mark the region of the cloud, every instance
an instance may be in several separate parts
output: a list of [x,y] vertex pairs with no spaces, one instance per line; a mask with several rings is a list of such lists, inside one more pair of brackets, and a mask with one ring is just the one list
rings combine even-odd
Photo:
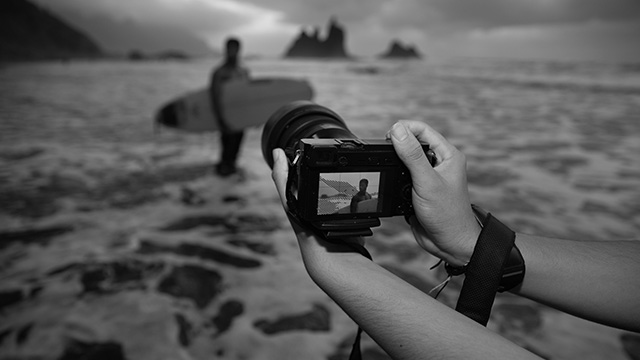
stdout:
[[633,0],[484,0],[480,2],[472,2],[461,0],[432,0],[427,3],[443,15],[445,20],[454,22],[459,24],[482,28],[488,28],[520,25],[574,23],[596,20],[614,21],[640,17],[640,2]]
[[597,20],[614,22],[640,18],[640,2],[636,0],[485,0],[479,1],[457,0],[397,0],[388,2],[380,9],[380,21],[390,30],[410,28],[419,29],[436,34],[447,33],[458,33],[478,29],[486,29],[501,28],[509,26],[535,26],[582,23]]
[[[281,0],[244,0],[244,2],[282,13],[281,21],[291,25],[323,26],[331,16],[335,15],[347,27],[349,47],[355,53],[374,54],[380,52],[390,39],[396,38],[415,43],[424,48],[438,42],[444,47],[446,42],[459,43],[469,40],[479,41],[476,34],[484,33],[482,42],[506,44],[505,33],[510,33],[513,39],[534,41],[532,34],[536,33],[535,41],[540,42],[539,37],[562,35],[568,40],[568,29],[600,29],[610,35],[595,37],[612,39],[616,28],[620,27],[619,32],[624,32],[624,25],[635,20],[640,21],[640,1],[636,0],[484,0],[480,1],[458,0],[325,0],[319,1]],[[608,25],[599,27],[586,26],[595,21]],[[570,32],[573,40],[580,37],[580,33]]]
[[272,0],[241,0],[234,3],[254,6],[284,13],[282,20],[288,23],[303,25],[324,24],[329,17],[335,14],[342,22],[352,25],[363,25],[374,19],[383,23],[391,29],[409,27],[427,29],[437,29],[442,28],[464,30],[472,28],[489,28],[520,25],[572,23],[596,20],[608,21],[627,20],[640,17],[640,2],[636,0],[485,0],[479,1],[457,0]]
[[[290,37],[295,30],[287,27],[281,20],[283,14],[276,10],[267,9],[254,4],[231,0],[74,0],[36,0],[43,5],[53,7],[64,12],[99,18],[104,17],[123,22],[131,22],[145,26],[168,27],[187,30],[205,40],[213,48],[220,48],[225,38],[231,35],[239,35],[243,34],[274,38],[283,36]],[[254,43],[261,44],[254,39]]]
[[42,4],[75,11],[88,15],[98,15],[107,16],[116,20],[130,20],[141,24],[160,25],[167,25],[187,29],[197,33],[223,31],[251,23],[256,16],[261,13],[260,9],[234,1],[180,0],[93,0],[89,1],[81,0],[57,0],[53,3],[45,0],[38,0]]
[[477,29],[464,34],[453,35],[444,42],[436,42],[431,49],[438,52],[445,52],[449,55],[477,56],[486,57],[529,59],[537,59],[603,61],[638,61],[640,57],[640,48],[633,45],[640,36],[640,23],[632,20],[626,21],[607,21],[593,20],[588,22],[552,24],[546,25],[508,26],[489,29]]
[[337,16],[341,22],[355,24],[366,22],[368,19],[376,17],[379,10],[388,0],[309,0],[305,1],[295,0],[244,0],[245,3],[250,3],[268,9],[280,11],[284,14],[283,20],[290,24],[305,25],[324,25],[331,16]]
[[279,56],[301,27],[316,26],[324,27],[333,15],[347,28],[347,46],[352,53],[358,55],[374,55],[384,50],[390,40],[397,38],[416,45],[427,54],[435,47],[439,51],[453,50],[457,53],[481,51],[481,44],[508,49],[510,41],[515,48],[526,46],[526,42],[559,51],[558,39],[563,39],[567,48],[579,46],[607,49],[601,42],[613,42],[616,47],[628,46],[635,47],[632,37],[638,35],[637,28],[629,24],[640,23],[640,1],[636,0],[365,0],[90,0],[35,0],[46,5],[72,7],[88,13],[98,13],[120,18],[132,19],[141,23],[159,23],[185,28],[205,38],[213,47],[219,47],[225,36],[233,34],[241,37],[247,45],[247,51]]

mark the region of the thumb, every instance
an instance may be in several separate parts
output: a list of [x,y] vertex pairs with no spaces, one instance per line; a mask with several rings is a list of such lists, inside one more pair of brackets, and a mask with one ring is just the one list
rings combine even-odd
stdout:
[[416,191],[420,192],[421,185],[428,184],[430,179],[437,175],[436,174],[422,148],[422,146],[415,136],[401,123],[395,123],[390,131],[390,136],[395,150],[399,157],[409,170],[411,174],[413,185]]
[[286,185],[288,174],[288,164],[286,156],[283,150],[279,148],[277,148],[272,151],[272,154],[274,161],[272,172],[272,178],[275,184],[281,200],[283,206],[287,209],[286,192]]

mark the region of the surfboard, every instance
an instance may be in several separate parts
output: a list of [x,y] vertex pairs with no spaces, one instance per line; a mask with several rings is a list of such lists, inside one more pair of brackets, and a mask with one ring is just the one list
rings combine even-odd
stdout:
[[[227,82],[223,85],[221,97],[223,112],[228,128],[232,130],[240,130],[250,127],[263,125],[275,111],[284,105],[297,100],[311,100],[313,96],[313,91],[307,80],[290,78],[257,78],[248,80]],[[174,99],[163,105],[157,113],[155,119],[158,124],[168,127],[190,132],[219,131],[219,124],[214,115],[208,88],[190,92]]]

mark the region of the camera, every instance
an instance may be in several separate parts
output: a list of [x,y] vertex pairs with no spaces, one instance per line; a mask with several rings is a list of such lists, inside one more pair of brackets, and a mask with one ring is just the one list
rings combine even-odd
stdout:
[[[324,234],[327,238],[354,235],[372,235],[371,228],[380,225],[379,217],[406,216],[413,214],[411,177],[409,171],[397,155],[391,141],[382,139],[360,139],[353,134],[339,115],[327,108],[308,101],[296,101],[277,110],[266,123],[262,135],[262,147],[263,155],[269,166],[273,166],[272,150],[276,148],[284,149],[290,164],[287,194],[290,211],[300,220],[306,222]],[[436,163],[435,154],[426,143],[421,145],[432,166]]]

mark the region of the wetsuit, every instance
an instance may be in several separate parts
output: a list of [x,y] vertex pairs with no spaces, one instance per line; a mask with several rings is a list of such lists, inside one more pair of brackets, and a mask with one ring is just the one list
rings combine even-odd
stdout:
[[351,213],[356,213],[357,211],[357,204],[362,201],[372,199],[371,195],[365,191],[361,191],[357,193],[352,197],[350,205],[350,209]]
[[229,129],[226,124],[227,122],[223,115],[220,98],[223,84],[229,81],[236,80],[245,80],[249,78],[249,71],[241,65],[225,63],[215,69],[211,77],[210,90],[214,114],[220,128],[222,151],[220,162],[215,166],[218,173],[222,175],[227,175],[236,172],[236,163],[244,133],[242,130],[236,131]]

